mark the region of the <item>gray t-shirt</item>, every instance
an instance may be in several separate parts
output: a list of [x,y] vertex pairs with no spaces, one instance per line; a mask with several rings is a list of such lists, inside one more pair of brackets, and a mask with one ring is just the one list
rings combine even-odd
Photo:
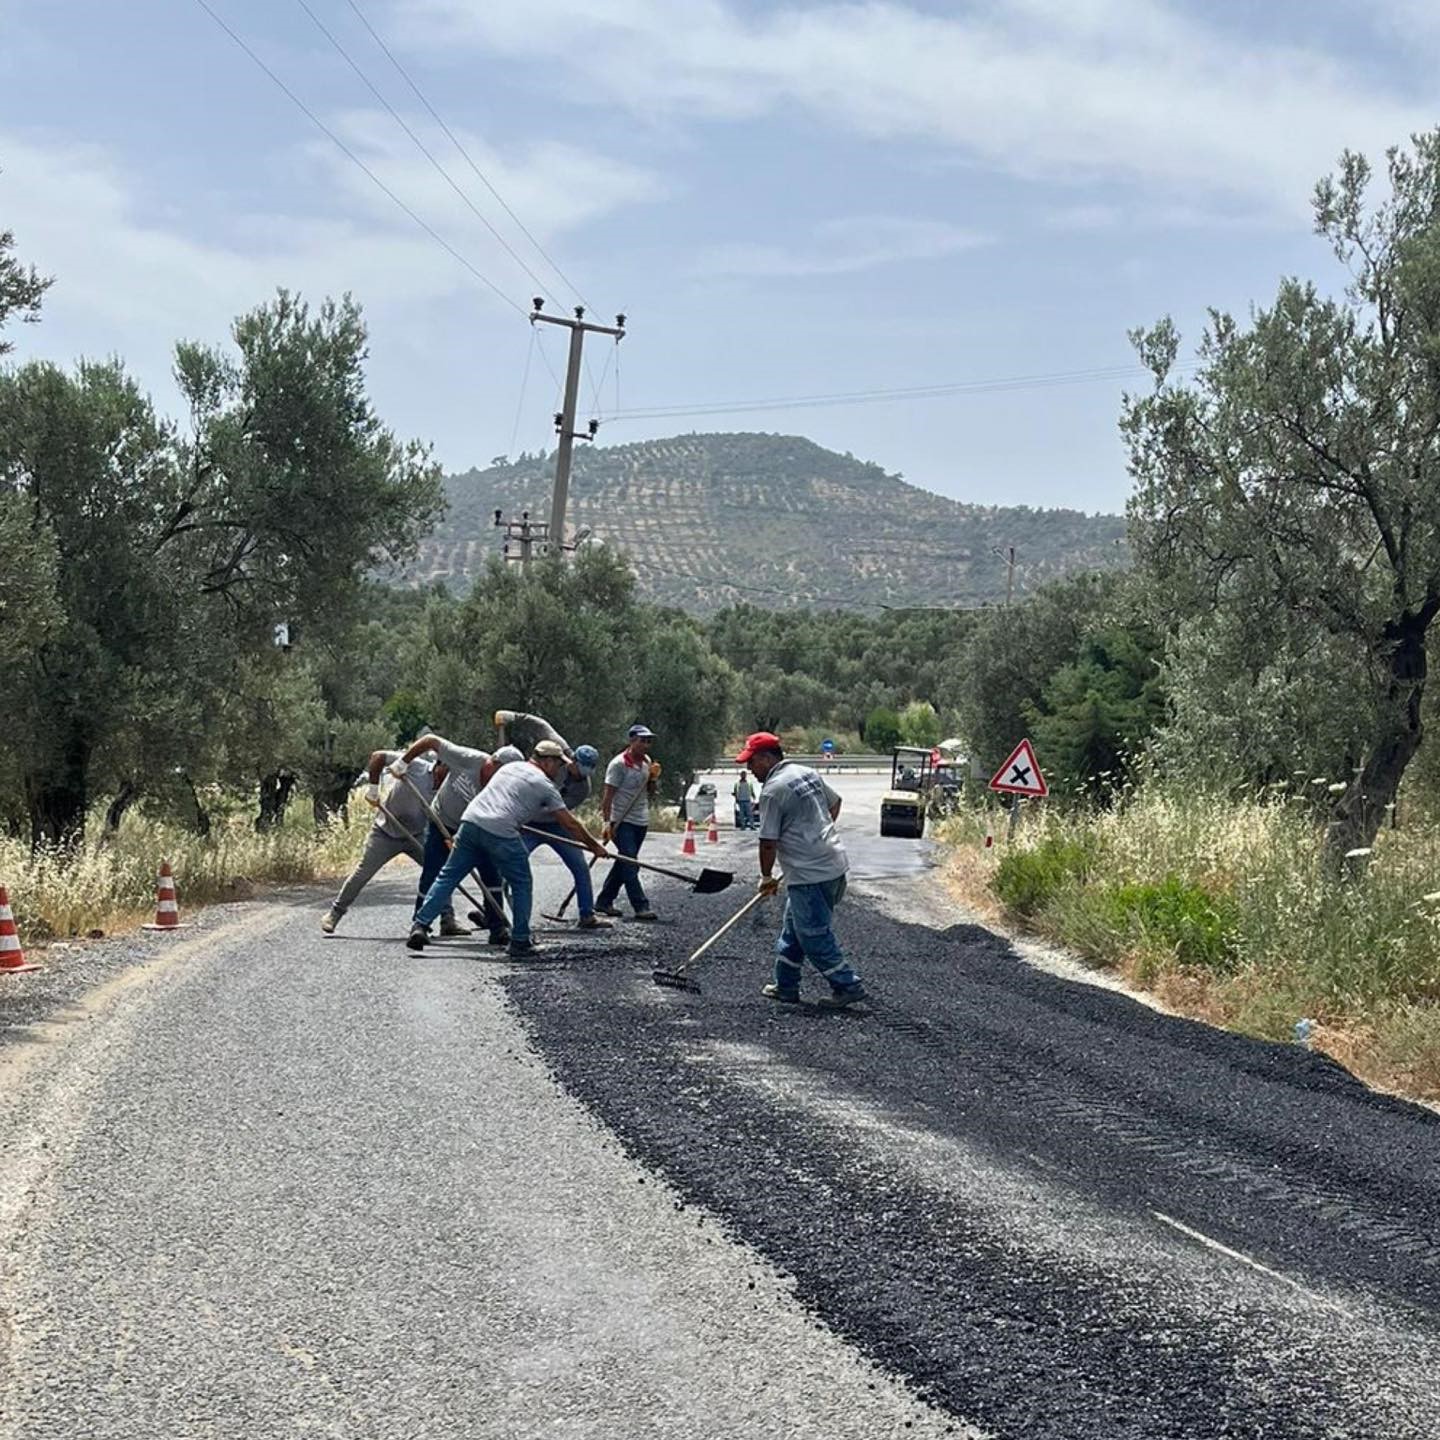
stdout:
[[789,884],[814,884],[836,879],[848,871],[848,859],[829,809],[840,798],[815,770],[791,761],[781,761],[768,774],[760,793],[760,839],[776,841],[779,864]]
[[[572,774],[568,767],[561,772],[558,786],[566,808],[575,811],[591,797],[591,781],[589,776]],[[526,712],[515,712],[514,724],[526,723],[537,731],[541,739],[548,739],[557,743],[565,750],[567,758],[573,755],[573,750],[566,739],[543,717]]]
[[541,823],[565,808],[558,790],[539,768],[529,761],[502,766],[466,808],[462,818],[493,834],[519,838],[521,825]]
[[622,752],[609,762],[605,775],[605,783],[615,788],[611,809],[611,822],[617,825],[622,822],[642,826],[649,825],[648,796],[647,789],[650,771],[650,761],[644,760],[637,765],[628,764],[626,758],[627,752]]
[[461,821],[467,807],[479,792],[479,776],[481,768],[492,758],[489,752],[457,745],[437,736],[439,743],[432,753],[436,763],[443,763],[449,770],[435,797],[435,807],[446,828],[453,833]]
[[[433,764],[428,755],[420,757],[410,764],[406,777],[393,780],[382,802],[393,820],[377,810],[374,825],[395,840],[411,837],[422,843],[429,818],[424,804],[405,780],[410,780],[428,801],[434,796]],[[401,756],[401,751],[384,751],[384,763],[387,767]]]

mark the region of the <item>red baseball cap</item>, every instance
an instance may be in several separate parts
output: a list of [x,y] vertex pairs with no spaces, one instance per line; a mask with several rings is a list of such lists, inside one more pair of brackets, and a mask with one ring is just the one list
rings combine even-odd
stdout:
[[736,757],[736,764],[746,764],[758,750],[784,750],[778,735],[768,732],[755,732],[748,736],[741,751]]

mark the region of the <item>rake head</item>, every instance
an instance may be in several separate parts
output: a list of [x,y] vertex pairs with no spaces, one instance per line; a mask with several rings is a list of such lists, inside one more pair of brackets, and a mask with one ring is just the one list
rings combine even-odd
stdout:
[[698,982],[681,972],[662,969],[652,970],[652,980],[656,985],[698,995],[703,993]]

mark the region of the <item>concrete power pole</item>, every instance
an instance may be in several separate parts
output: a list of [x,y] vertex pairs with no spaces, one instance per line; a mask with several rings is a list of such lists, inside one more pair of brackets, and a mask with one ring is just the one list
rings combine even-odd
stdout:
[[596,325],[585,321],[584,306],[576,306],[572,318],[543,314],[543,298],[535,297],[532,302],[531,323],[548,323],[567,328],[571,333],[562,412],[554,417],[559,440],[548,534],[551,550],[562,554],[565,546],[565,520],[574,440],[594,440],[599,427],[599,419],[592,419],[585,432],[576,432],[575,425],[584,337],[588,333],[610,335],[618,342],[625,335],[625,315],[617,315],[614,327]]
[[992,553],[1006,561],[1007,565],[1007,588],[1005,605],[1007,609],[1012,605],[1016,559],[1016,548],[1012,545],[1003,550],[995,546],[991,547]]

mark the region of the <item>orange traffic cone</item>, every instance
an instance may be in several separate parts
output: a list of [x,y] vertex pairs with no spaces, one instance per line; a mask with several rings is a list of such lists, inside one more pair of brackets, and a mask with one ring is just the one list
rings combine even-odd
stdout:
[[706,837],[707,843],[719,843],[718,820],[716,814],[712,811],[709,820]]
[[0,884],[0,974],[41,970],[39,965],[25,961],[12,912],[6,887]]
[[681,851],[682,855],[688,855],[693,856],[697,854],[695,838],[695,823],[693,819],[687,819],[685,833]]
[[173,931],[189,927],[182,924],[179,918],[175,884],[169,861],[162,861],[157,884],[157,903],[155,923],[143,925],[142,929],[149,931]]

